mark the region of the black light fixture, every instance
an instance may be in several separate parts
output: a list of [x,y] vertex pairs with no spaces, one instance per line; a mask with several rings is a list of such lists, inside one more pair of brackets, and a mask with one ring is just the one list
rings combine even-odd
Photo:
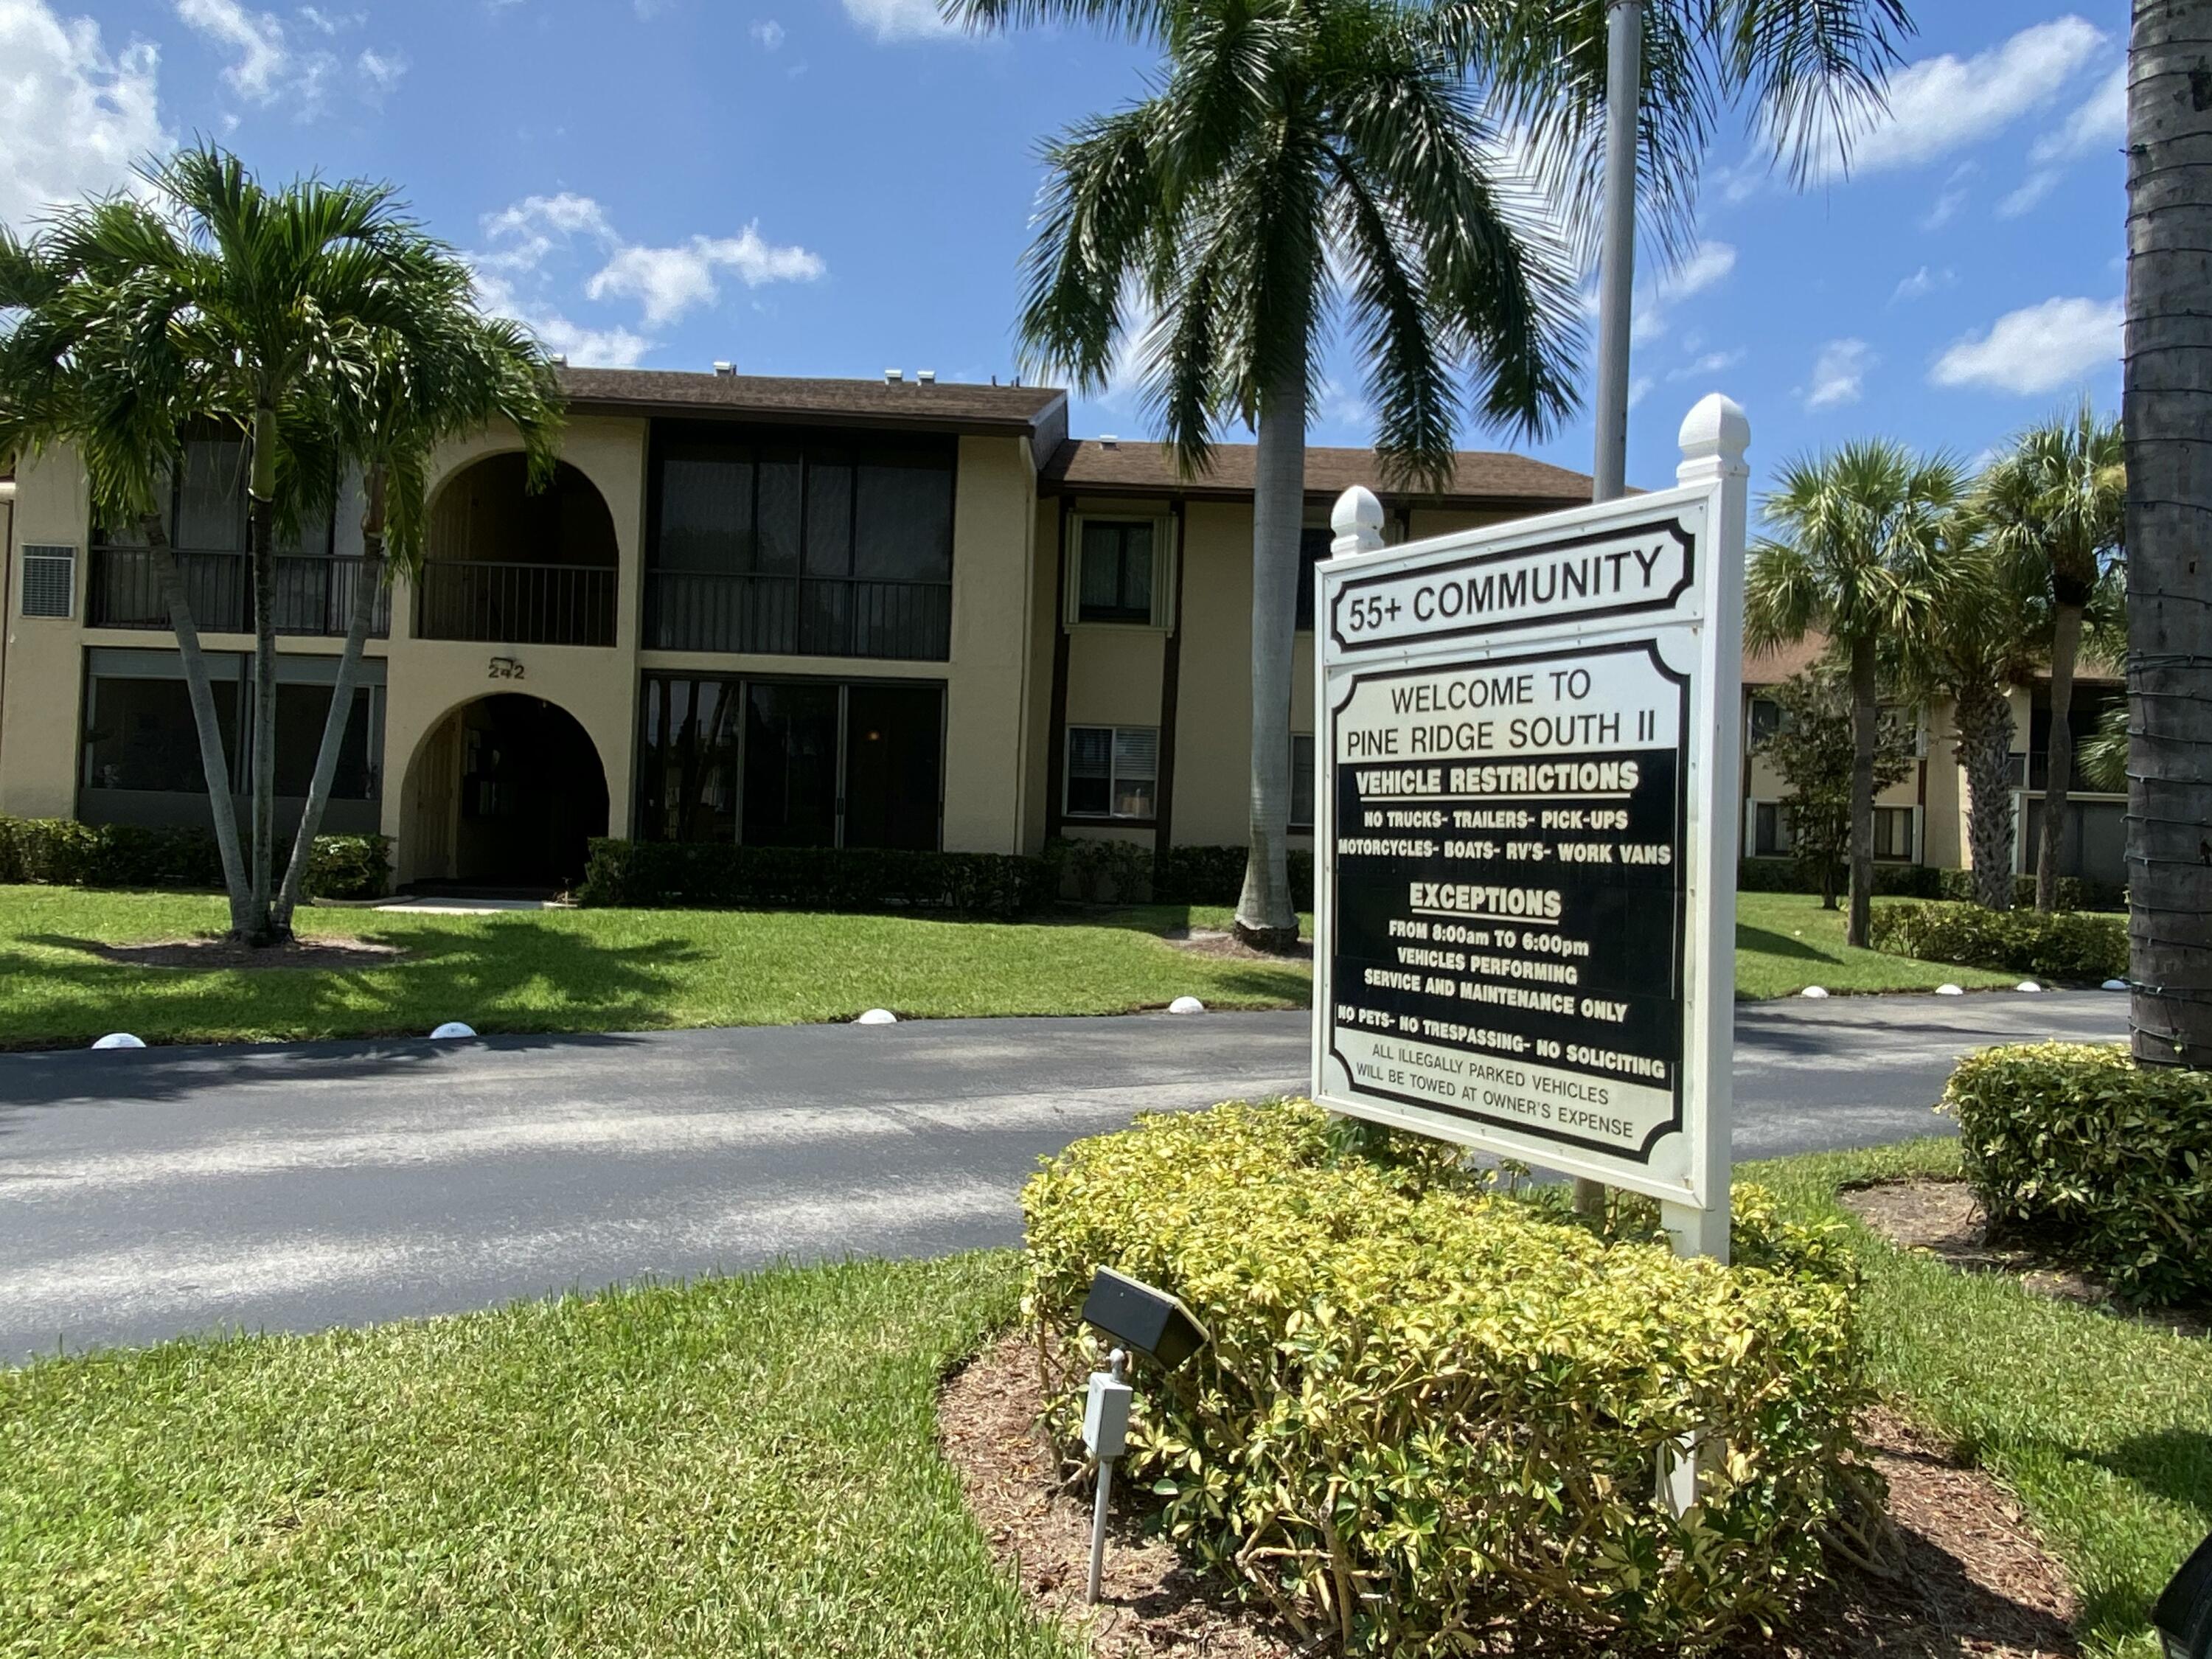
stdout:
[[2166,1659],[2212,1659],[2212,1536],[2205,1538],[2163,1590],[2153,1610],[2152,1622],[2162,1639]]
[[1165,1369],[1173,1370],[1210,1341],[1209,1333],[1182,1302],[1170,1294],[1103,1266],[1097,1269],[1080,1314],[1082,1320],[1102,1331],[1123,1346],[1148,1355]]

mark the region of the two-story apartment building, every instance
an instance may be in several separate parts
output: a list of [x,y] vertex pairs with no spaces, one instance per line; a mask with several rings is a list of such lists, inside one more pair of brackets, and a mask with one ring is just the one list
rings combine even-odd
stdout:
[[[532,494],[512,437],[488,432],[438,458],[423,570],[382,599],[326,827],[391,835],[400,881],[546,887],[574,876],[591,835],[774,844],[1033,851],[1053,834],[1117,836],[1154,845],[1235,843],[1243,838],[1249,733],[1251,449],[1227,445],[1205,478],[1183,480],[1158,445],[1069,439],[1064,392],[888,375],[880,383],[629,370],[563,369],[569,411],[556,479]],[[204,823],[205,794],[178,655],[145,550],[125,528],[95,523],[75,459],[55,452],[21,463],[9,528],[0,672],[0,814],[150,823]],[[195,444],[172,485],[168,524],[210,663],[238,788],[252,719],[242,465],[234,442]],[[295,818],[328,709],[335,659],[362,565],[357,503],[343,499],[325,523],[303,527],[279,558],[278,793]],[[1394,540],[1586,501],[1587,477],[1510,454],[1467,453],[1444,493],[1383,495]],[[1371,453],[1316,448],[1308,456],[1309,559],[1326,552],[1328,506],[1347,484],[1379,482]],[[1310,775],[1311,634],[1301,631],[1291,720],[1300,774]]]

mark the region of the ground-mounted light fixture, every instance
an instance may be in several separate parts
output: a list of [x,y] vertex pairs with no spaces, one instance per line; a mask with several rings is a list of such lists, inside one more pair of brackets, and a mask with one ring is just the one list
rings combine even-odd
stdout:
[[2212,1659],[2212,1536],[2205,1538],[2163,1590],[2153,1610],[2152,1621],[2163,1643],[2166,1659]]
[[[1080,1314],[1082,1320],[1130,1349],[1145,1353],[1167,1370],[1181,1364],[1211,1340],[1206,1329],[1177,1297],[1106,1267],[1097,1269]],[[1108,1369],[1091,1373],[1083,1427],[1084,1445],[1098,1464],[1088,1583],[1088,1601],[1095,1605],[1099,1600],[1107,1517],[1114,1463],[1124,1451],[1133,1392],[1127,1378],[1125,1346],[1117,1346],[1109,1353]]]

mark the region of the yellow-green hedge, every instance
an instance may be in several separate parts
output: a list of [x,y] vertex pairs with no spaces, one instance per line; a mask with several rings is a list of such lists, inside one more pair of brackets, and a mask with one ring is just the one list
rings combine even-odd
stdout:
[[[1431,1143],[1394,1136],[1379,1156],[1347,1150],[1352,1139],[1309,1103],[1145,1117],[1133,1129],[1076,1144],[1030,1180],[1023,1196],[1030,1252],[1026,1306],[1054,1365],[1053,1427],[1073,1439],[1083,1380],[1098,1350],[1077,1314],[1094,1268],[1107,1264],[1179,1294],[1212,1329],[1213,1346],[1168,1377],[1143,1366],[1128,1468],[1161,1504],[1166,1531],[1255,1598],[1363,1653],[1458,1655],[1502,1635],[1611,1650],[1705,1650],[1745,1625],[1777,1619],[1820,1571],[1819,1534],[1842,1498],[1837,1472],[1864,1394],[1848,1261],[1837,1235],[1778,1224],[1768,1196],[1738,1189],[1737,1267],[1678,1260],[1660,1242],[1607,1240],[1545,1205],[1492,1193]],[[1678,1522],[1654,1501],[1660,1449],[1700,1431],[1729,1449],[1693,1508]]]

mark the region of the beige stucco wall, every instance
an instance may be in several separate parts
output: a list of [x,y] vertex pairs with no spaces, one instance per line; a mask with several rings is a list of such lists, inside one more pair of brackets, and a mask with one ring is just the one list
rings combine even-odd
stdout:
[[[18,493],[10,532],[6,635],[4,697],[0,699],[0,814],[38,817],[74,817],[82,672],[81,646],[88,567],[89,505],[83,472],[73,452],[58,450],[27,459],[18,465]],[[21,549],[25,543],[74,546],[76,590],[68,619],[21,617]],[[140,632],[125,641],[143,645],[173,641]]]
[[[1037,507],[1033,465],[1024,439],[965,436],[961,439],[955,504],[951,650],[950,665],[932,665],[948,679],[943,844],[947,851],[1011,852],[1022,846],[1027,792],[1028,690],[1033,659],[1027,643],[1036,563],[1033,555]],[[842,672],[869,674],[870,665],[852,665]]]

